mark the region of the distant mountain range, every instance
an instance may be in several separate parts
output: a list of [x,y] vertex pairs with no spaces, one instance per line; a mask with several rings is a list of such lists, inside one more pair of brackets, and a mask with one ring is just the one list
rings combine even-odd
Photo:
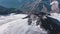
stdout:
[[[30,11],[34,9],[39,10],[38,8],[40,8],[36,6],[39,5],[38,2],[39,4],[41,0],[0,0],[0,5],[7,8],[13,8],[20,9],[22,11]],[[60,3],[60,0],[58,0],[59,1]]]
[[0,15],[7,15],[11,13],[15,13],[18,14],[23,12],[18,9],[14,8],[8,8],[1,6],[0,7]]
[[[8,8],[16,8],[21,10],[24,11],[28,9],[28,10],[32,8],[30,8],[32,6],[28,7],[28,6],[36,1],[39,1],[37,0],[0,0],[0,5]],[[27,6],[28,8],[26,8]]]

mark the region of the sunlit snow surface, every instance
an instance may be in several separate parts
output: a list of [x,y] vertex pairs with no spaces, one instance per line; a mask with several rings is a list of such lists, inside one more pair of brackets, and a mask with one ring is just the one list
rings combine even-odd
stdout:
[[0,34],[47,34],[45,30],[39,27],[35,26],[33,27],[31,24],[30,26],[26,24],[28,23],[27,20],[28,19],[21,19],[26,16],[28,15],[20,14],[11,14],[8,16],[0,16]]

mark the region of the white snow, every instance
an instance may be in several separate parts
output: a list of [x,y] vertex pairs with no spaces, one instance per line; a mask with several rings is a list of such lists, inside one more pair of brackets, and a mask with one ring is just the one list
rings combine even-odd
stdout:
[[59,22],[60,20],[60,14],[58,13],[51,13],[51,16],[48,16],[58,20]]
[[28,15],[20,14],[15,14],[17,15],[13,14],[12,16],[12,14],[8,16],[0,16],[0,34],[47,34],[47,32],[43,29],[38,26],[34,26],[34,27],[31,25],[27,25],[28,21],[27,23],[27,19],[21,19],[26,16]]

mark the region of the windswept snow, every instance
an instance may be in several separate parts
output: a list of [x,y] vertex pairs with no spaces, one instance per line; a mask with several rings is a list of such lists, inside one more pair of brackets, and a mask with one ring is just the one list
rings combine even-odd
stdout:
[[34,27],[31,25],[27,25],[28,21],[27,23],[27,19],[21,19],[27,15],[21,14],[17,14],[15,15],[3,16],[0,17],[0,34],[47,34],[47,32],[41,28],[37,26],[34,26]]
[[49,17],[51,17],[58,20],[59,22],[60,20],[60,14],[58,13],[51,13],[51,16]]
[[[20,14],[11,14],[8,16],[0,16],[0,34],[47,34],[47,32],[43,29],[38,26],[32,25],[34,26],[31,25],[27,25],[28,21],[27,23],[27,19],[21,19],[26,16],[28,15]],[[56,19],[60,21],[59,18],[60,20],[60,14],[54,13],[50,14],[53,16],[49,16]],[[33,22],[34,24],[34,21]]]

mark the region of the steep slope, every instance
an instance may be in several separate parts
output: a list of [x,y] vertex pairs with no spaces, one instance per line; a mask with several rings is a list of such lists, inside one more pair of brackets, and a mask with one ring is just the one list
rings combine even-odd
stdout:
[[[0,17],[0,24],[3,23],[5,24],[0,25],[0,34],[47,34],[45,30],[41,28],[36,26],[34,28],[31,24],[30,26],[26,24],[28,23],[27,20],[28,19],[20,19],[22,18],[26,16],[27,15],[21,14],[14,15],[12,14],[9,16],[2,17],[4,16]],[[60,17],[59,19],[60,15],[59,17],[60,14],[54,13],[51,13],[55,15],[49,16],[56,19],[60,21]],[[57,18],[57,16],[58,16],[58,17]],[[1,22],[1,20],[2,20],[2,21]],[[8,20],[8,21],[7,22],[7,20]],[[12,21],[11,22],[11,20],[12,20]]]
[[[9,16],[8,17],[13,18],[13,19],[12,19],[13,21],[10,20],[10,19],[8,19],[10,21],[6,22],[6,20],[4,21],[5,24],[4,24],[0,26],[0,34],[46,34],[46,32],[40,28],[40,29],[38,27],[35,28],[35,27],[27,25],[27,19],[20,19],[26,16],[26,15],[23,15],[23,14],[17,14],[17,15],[15,15],[15,16],[11,15],[11,17]],[[13,20],[13,19],[16,19],[16,20]],[[5,17],[6,19],[7,17]],[[15,18],[13,18],[14,16]],[[18,17],[18,16],[20,16]],[[20,18],[19,17],[20,17]],[[17,18],[17,19],[16,19]],[[18,18],[19,18],[19,19]],[[3,22],[3,21],[2,22]],[[1,22],[0,23],[1,23]]]
[[[34,5],[36,5],[37,2],[39,3],[40,0],[0,0],[0,5],[4,6],[4,7],[8,7],[8,8],[16,8],[24,11],[26,11],[26,10],[31,10],[31,8],[30,7],[33,7]],[[31,6],[30,6],[31,5]],[[29,7],[28,7],[29,6]]]
[[[41,0],[0,0],[0,5],[4,6],[5,7],[11,8],[15,8],[19,9],[23,11],[28,11],[35,10],[36,8],[36,10],[40,7],[37,7],[39,4]],[[45,3],[48,1],[44,1],[45,4],[48,5],[49,5],[49,3]],[[59,2],[60,4],[60,0],[56,0]]]

